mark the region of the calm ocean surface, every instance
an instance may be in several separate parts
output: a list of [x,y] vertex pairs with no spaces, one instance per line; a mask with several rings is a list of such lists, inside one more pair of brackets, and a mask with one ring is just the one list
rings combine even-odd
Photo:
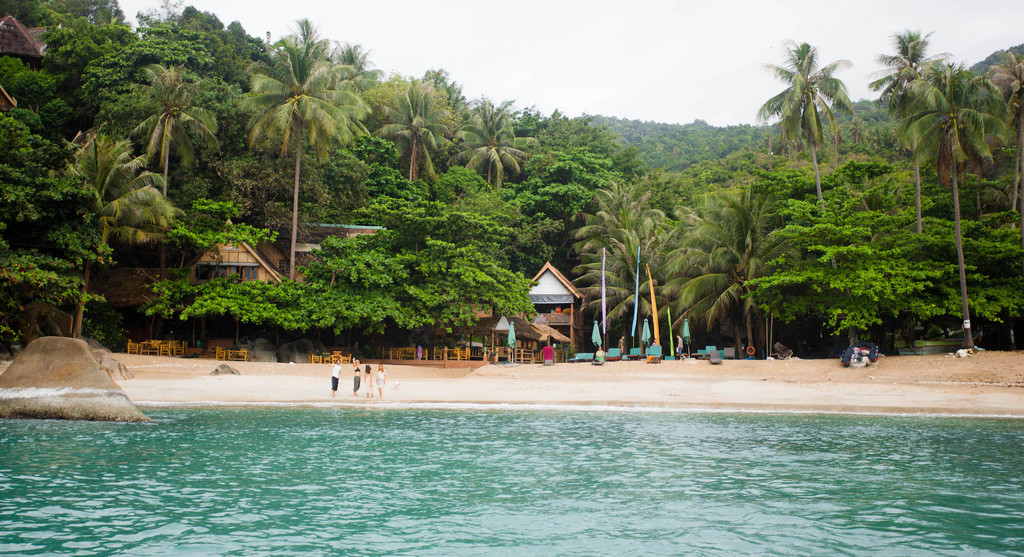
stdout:
[[145,408],[156,423],[138,424],[0,420],[0,555],[871,555],[1024,555],[1024,421],[950,418],[552,410],[453,410],[321,408]]

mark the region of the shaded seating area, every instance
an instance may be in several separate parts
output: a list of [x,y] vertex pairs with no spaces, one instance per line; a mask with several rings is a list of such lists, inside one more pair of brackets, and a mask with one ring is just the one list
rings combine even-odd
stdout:
[[216,347],[216,352],[215,359],[223,361],[249,361],[249,351],[246,349],[227,349],[220,347]]
[[350,352],[339,351],[337,350],[330,353],[310,354],[310,363],[334,364],[335,363],[351,363],[353,358]]
[[131,354],[147,355],[166,356],[185,356],[187,345],[186,341],[168,340],[145,340],[137,343],[130,340],[126,344],[126,353]]

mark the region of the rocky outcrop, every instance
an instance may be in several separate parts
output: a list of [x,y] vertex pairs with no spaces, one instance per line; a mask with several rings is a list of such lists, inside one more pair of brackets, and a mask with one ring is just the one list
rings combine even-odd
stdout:
[[232,367],[227,364],[221,364],[211,372],[210,375],[241,375],[241,373],[236,369]]
[[60,337],[43,337],[32,342],[0,376],[0,418],[28,418],[115,421],[149,421],[94,358],[88,345],[82,340]]
[[249,350],[249,361],[262,362],[279,362],[274,345],[267,338],[256,338],[255,340],[242,342],[238,343],[240,347]]
[[290,362],[301,363],[310,363],[309,355],[312,353],[318,353],[323,352],[310,339],[300,339],[289,343],[282,344],[277,350],[277,358],[279,362],[286,363]]
[[134,379],[134,374],[126,366],[114,357],[111,351],[94,339],[88,338],[82,339],[87,343],[94,358],[103,370],[104,369],[113,380],[124,379]]

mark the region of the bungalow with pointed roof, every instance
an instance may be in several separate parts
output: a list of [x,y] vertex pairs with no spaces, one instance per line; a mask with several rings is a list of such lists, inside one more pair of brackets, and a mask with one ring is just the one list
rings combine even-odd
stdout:
[[582,321],[580,309],[584,300],[582,293],[560,272],[550,262],[546,262],[533,280],[537,283],[530,291],[529,295],[537,311],[534,323],[544,325],[551,328],[570,339],[570,344],[575,346],[579,337],[581,337]]
[[0,56],[6,56],[21,59],[33,69],[38,71],[47,45],[38,37],[46,30],[42,28],[27,28],[10,14],[0,19]]

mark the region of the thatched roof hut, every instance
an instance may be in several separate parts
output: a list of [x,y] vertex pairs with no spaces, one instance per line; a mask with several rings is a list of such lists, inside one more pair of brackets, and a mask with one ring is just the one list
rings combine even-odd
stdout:
[[152,286],[156,282],[159,275],[159,269],[131,268],[117,268],[103,273],[93,281],[94,293],[103,295],[113,307],[138,307],[150,302],[153,298]]
[[0,56],[6,56],[18,58],[29,64],[34,69],[39,69],[40,63],[45,52],[46,44],[38,37],[46,30],[41,28],[28,29],[10,14],[0,19]]

